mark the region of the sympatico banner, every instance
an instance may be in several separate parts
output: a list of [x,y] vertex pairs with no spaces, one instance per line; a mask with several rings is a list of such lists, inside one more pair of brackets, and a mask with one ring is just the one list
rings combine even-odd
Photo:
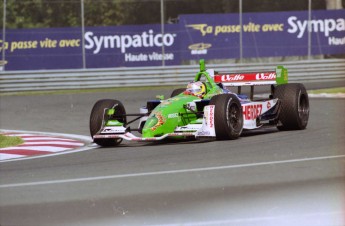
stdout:
[[[85,30],[84,38],[87,68],[121,67],[144,66],[155,66],[162,65],[163,56],[162,51],[164,45],[164,53],[165,65],[175,65],[180,63],[179,52],[179,45],[178,36],[175,31],[179,28],[177,24],[166,25],[167,32],[160,34],[160,25],[123,26],[111,27],[87,27]],[[81,28],[63,28],[55,29],[51,28],[49,29],[30,29],[8,30],[6,34],[6,41],[5,45],[6,51],[6,70],[24,70],[47,69],[59,69],[82,68],[83,64],[81,32]]]
[[[86,27],[84,36],[86,65],[87,68],[123,67],[144,66],[160,66],[164,57],[165,65],[178,65],[187,60],[240,58],[240,36],[241,28],[238,14],[197,14],[195,15],[180,15],[178,24],[166,24],[164,34],[161,33],[161,24],[102,27]],[[345,10],[321,10],[312,12],[311,22],[308,22],[308,11],[275,12],[271,13],[244,13],[242,21],[242,58],[263,57],[308,56],[308,35],[310,30],[311,38],[311,55],[340,54],[345,54]],[[44,29],[7,29],[5,43],[0,39],[0,52],[4,43],[7,64],[6,70],[68,69],[73,68],[82,68],[83,61],[82,50],[81,28],[48,28]]]

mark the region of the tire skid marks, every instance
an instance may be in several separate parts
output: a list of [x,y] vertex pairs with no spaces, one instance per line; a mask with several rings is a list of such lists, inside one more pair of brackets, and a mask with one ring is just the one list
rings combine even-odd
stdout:
[[24,140],[23,144],[17,146],[4,148],[0,148],[0,161],[15,158],[25,157],[39,155],[49,154],[68,150],[78,148],[85,146],[84,142],[72,139],[64,138],[56,136],[39,135],[23,133],[1,133],[2,135],[11,136],[16,136],[20,137]]

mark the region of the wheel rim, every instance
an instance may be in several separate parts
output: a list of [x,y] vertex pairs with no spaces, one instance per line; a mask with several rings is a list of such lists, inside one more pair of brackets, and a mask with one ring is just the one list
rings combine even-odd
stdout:
[[236,104],[232,104],[229,109],[229,113],[228,122],[227,122],[230,127],[237,131],[238,130],[239,130],[241,126],[241,122],[240,113],[238,106]]
[[309,115],[309,104],[307,98],[303,93],[300,97],[299,101],[298,110],[299,118],[300,118],[302,123],[305,124],[307,123]]

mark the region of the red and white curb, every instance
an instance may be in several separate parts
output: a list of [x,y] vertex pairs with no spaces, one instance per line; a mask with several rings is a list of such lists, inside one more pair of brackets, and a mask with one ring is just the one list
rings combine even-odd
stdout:
[[9,160],[24,159],[55,155],[65,153],[69,153],[89,149],[94,149],[88,146],[92,141],[90,137],[75,135],[67,134],[45,133],[34,132],[5,130],[1,130],[0,133],[7,136],[16,136],[20,137],[24,140],[23,144],[17,146],[4,148],[0,148],[0,162]]

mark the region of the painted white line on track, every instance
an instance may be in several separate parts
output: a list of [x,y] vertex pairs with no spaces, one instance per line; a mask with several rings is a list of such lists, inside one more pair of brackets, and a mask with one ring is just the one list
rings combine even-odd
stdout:
[[3,148],[0,150],[9,150],[7,151],[14,150],[26,150],[41,151],[58,152],[60,152],[64,150],[66,150],[66,148],[58,147],[53,147],[46,145],[48,146],[40,146],[39,148],[37,147],[27,147],[23,146],[25,147],[18,146],[14,147]]
[[[23,136],[31,136],[34,134],[25,133],[28,131],[20,131],[23,132],[24,133],[20,133],[21,132],[16,130],[12,131],[14,130],[1,130],[2,133],[5,133],[7,137],[8,136],[18,136],[19,133],[22,137]],[[10,134],[6,134],[7,133],[11,133]]]
[[[26,141],[30,141],[43,140],[49,140],[53,139],[55,140],[65,142],[63,141],[68,142],[75,142],[75,140],[63,138],[49,137],[44,136],[40,137],[41,136],[35,136],[37,137],[24,138],[26,137],[22,138],[22,139]],[[23,136],[22,134],[21,137]]]
[[[6,159],[7,154],[0,154],[2,155],[0,163],[16,161],[29,160],[34,159],[51,157],[61,155],[74,153],[79,152],[86,151],[97,148],[98,146],[94,144],[91,143],[92,141],[91,137],[87,136],[71,134],[58,133],[40,132],[32,131],[12,130],[8,130],[0,129],[0,132],[5,133],[13,133],[28,134],[26,135],[31,136],[34,134],[45,136],[50,136],[65,137],[67,138],[80,140],[86,143],[90,143],[88,146],[60,152],[50,154],[33,156],[24,157],[20,156],[20,158]],[[15,158],[17,156],[11,155]],[[9,155],[8,158],[10,157]]]
[[[57,152],[57,153],[52,152],[52,154],[41,155],[25,157],[20,156],[20,158],[16,158],[5,160],[1,160],[0,163],[16,161],[28,160],[35,159],[51,157],[56,156],[67,154],[75,153],[80,152],[91,150],[100,147],[96,145],[89,145],[84,147],[75,149],[68,151]],[[3,155],[2,153],[1,155]]]
[[243,164],[233,165],[220,166],[200,168],[187,169],[175,170],[161,171],[141,173],[137,173],[117,175],[100,176],[92,177],[79,178],[60,180],[43,181],[20,183],[10,184],[6,184],[0,185],[0,188],[9,188],[30,186],[47,185],[67,183],[82,182],[101,180],[116,179],[136,177],[149,176],[165,175],[174,174],[188,173],[197,172],[219,170],[232,169],[250,167],[265,166],[269,165],[282,164],[303,162],[314,161],[327,160],[341,158],[345,158],[345,155],[338,155],[334,156],[325,156],[310,158],[296,159],[277,161],[266,162],[254,163]]
[[[344,212],[338,211],[331,212],[319,212],[302,214],[288,215],[284,215],[261,217],[253,217],[234,219],[230,219],[210,221],[190,222],[179,223],[173,224],[155,224],[150,226],[203,226],[216,225],[236,225],[240,223],[251,223],[251,225],[281,225],[282,222],[286,223],[283,225],[296,225],[297,221],[299,225],[331,225],[328,223],[339,221],[339,224],[330,224],[333,225],[341,225],[342,219]],[[294,224],[285,224],[290,222]],[[319,222],[322,220],[327,222]],[[306,224],[300,224],[301,222]]]
[[23,157],[22,156],[22,155],[11,154],[5,153],[0,153],[0,157],[1,161],[0,162],[4,161],[8,161],[12,159],[19,158]]
[[[79,143],[64,141],[47,141],[43,142],[43,141],[38,142],[34,141],[27,141],[26,140],[25,145],[40,145],[47,144],[48,147],[49,144],[64,145],[69,145],[80,146],[84,146],[84,143]],[[19,147],[22,145],[17,146]]]

